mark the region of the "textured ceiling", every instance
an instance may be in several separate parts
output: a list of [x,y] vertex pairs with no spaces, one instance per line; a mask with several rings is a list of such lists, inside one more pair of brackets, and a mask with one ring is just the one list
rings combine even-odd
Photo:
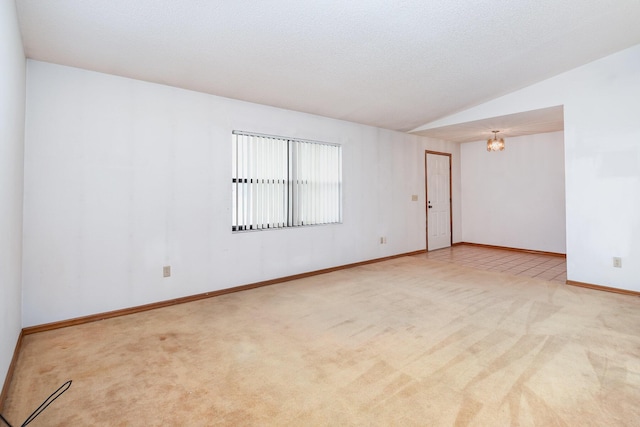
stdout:
[[256,2],[190,0],[16,0],[26,56],[40,60],[185,88],[197,91],[396,130],[407,131],[636,44],[640,43],[640,0],[521,0],[517,1],[491,0],[318,1],[276,0]]
[[552,132],[564,130],[564,123],[563,106],[552,107],[485,119],[413,132],[413,133],[434,138],[463,143],[487,139],[493,136],[492,130],[500,131],[499,136],[505,138],[541,133]]

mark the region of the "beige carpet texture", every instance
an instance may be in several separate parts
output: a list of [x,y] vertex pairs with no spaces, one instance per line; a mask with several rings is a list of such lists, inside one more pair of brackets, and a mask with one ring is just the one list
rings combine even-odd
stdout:
[[16,427],[54,390],[68,380],[74,381],[70,388],[29,426],[50,426],[636,426],[640,425],[640,298],[568,286],[561,283],[478,270],[410,256],[131,315],[25,336],[2,415]]

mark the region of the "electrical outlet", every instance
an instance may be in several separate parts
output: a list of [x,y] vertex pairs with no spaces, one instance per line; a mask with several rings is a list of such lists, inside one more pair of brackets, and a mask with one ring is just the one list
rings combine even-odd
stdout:
[[412,195],[412,199],[410,200],[414,201],[418,201],[418,195]]
[[386,237],[380,237],[380,244],[386,244],[387,242],[387,241]]
[[170,277],[171,275],[171,267],[169,266],[163,266],[163,277]]
[[621,268],[622,267],[621,262],[621,258],[619,257],[613,257],[613,267],[617,268]]

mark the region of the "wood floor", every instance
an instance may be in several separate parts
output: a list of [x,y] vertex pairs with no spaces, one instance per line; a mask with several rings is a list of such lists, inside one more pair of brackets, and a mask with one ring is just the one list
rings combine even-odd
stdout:
[[74,380],[71,387],[29,426],[154,426],[177,425],[202,426],[509,426],[636,426],[640,417],[640,298],[563,285],[557,281],[477,269],[421,255],[404,257],[170,307],[25,336],[2,415],[18,426],[50,393],[67,380]]

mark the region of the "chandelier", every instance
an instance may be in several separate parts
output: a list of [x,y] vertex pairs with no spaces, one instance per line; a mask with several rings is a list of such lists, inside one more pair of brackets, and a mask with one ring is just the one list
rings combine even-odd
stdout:
[[494,134],[493,139],[489,138],[487,141],[487,151],[503,151],[505,147],[505,143],[503,138],[497,139],[497,134],[501,131],[495,130],[491,132],[495,133]]

